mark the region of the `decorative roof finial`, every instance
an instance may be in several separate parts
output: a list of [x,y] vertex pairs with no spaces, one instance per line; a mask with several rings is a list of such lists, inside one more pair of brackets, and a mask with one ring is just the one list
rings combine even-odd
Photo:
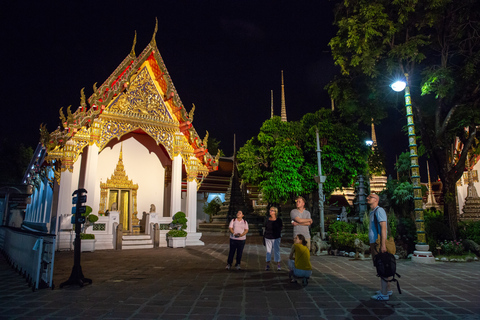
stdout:
[[158,18],[155,18],[156,22],[154,32],[152,37],[151,44],[156,46],[156,42],[155,40],[156,34],[158,30]]
[[274,115],[273,104],[273,90],[271,90],[271,117],[272,119]]
[[137,34],[135,29],[135,33],[132,47],[130,54],[130,56],[134,57],[136,56],[135,52],[135,48],[137,39]]
[[286,122],[287,122],[286,108],[285,103],[285,99],[284,84],[283,69],[281,72],[281,121]]
[[121,146],[119,157],[119,161],[123,161],[123,143],[122,141]]
[[372,149],[377,146],[377,142],[375,129],[373,119],[372,117],[371,122],[371,135],[373,143],[372,145]]

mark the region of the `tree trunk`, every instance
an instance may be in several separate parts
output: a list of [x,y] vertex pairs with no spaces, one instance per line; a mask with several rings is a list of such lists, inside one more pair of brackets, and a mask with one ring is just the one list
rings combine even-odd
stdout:
[[446,222],[450,229],[452,240],[456,239],[457,227],[458,226],[457,221],[456,195],[456,181],[454,172],[448,172],[443,180],[443,184],[444,206],[444,218]]

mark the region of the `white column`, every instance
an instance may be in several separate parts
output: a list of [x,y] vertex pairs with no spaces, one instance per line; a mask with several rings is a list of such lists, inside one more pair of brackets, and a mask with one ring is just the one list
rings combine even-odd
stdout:
[[187,184],[186,210],[187,218],[188,219],[187,226],[187,233],[196,232],[196,222],[197,218],[196,205],[197,182],[194,178],[193,181],[188,181]]
[[181,211],[181,195],[182,173],[182,159],[181,155],[178,155],[173,158],[172,165],[171,188],[170,214],[171,218],[176,212]]
[[193,181],[188,181],[187,184],[186,210],[187,218],[187,231],[188,233],[186,241],[186,246],[202,246],[205,244],[200,240],[202,233],[196,232],[197,220],[197,183],[196,179],[191,180]]
[[194,246],[205,245],[200,239],[202,234],[196,232],[197,220],[197,189],[198,161],[195,157],[191,156],[188,161],[187,168],[188,175],[187,176],[187,192],[186,201],[187,227],[187,231],[188,233],[186,241],[186,246]]
[[[73,190],[72,186],[73,182],[73,173],[68,170],[64,170],[61,174],[59,190],[58,198],[57,215],[56,227],[57,241],[57,249],[68,249],[71,247],[70,242],[70,236],[62,237],[60,232],[62,228],[66,228],[70,222],[69,221],[71,215],[72,205],[72,196]],[[62,217],[60,220],[60,215]]]
[[99,147],[95,144],[91,144],[93,145],[88,146],[88,150],[85,168],[85,174],[84,187],[87,191],[87,200],[86,205],[90,206],[93,210],[94,214],[98,213],[99,207],[99,199],[100,195],[99,190],[99,185],[96,183],[97,179],[98,159]]

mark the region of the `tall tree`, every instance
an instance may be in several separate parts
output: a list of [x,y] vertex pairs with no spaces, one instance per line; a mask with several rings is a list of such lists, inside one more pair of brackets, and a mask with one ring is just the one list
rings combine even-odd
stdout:
[[271,203],[277,203],[285,201],[295,196],[312,192],[317,186],[312,177],[318,175],[317,162],[315,129],[319,128],[319,134],[326,143],[322,148],[322,162],[323,174],[328,175],[324,188],[325,193],[330,193],[335,189],[352,185],[356,176],[365,169],[368,150],[363,144],[363,138],[367,134],[359,132],[356,124],[342,122],[329,110],[320,110],[315,113],[306,114],[300,121],[292,122],[282,122],[278,116],[264,122],[258,135],[249,140],[238,152],[239,170],[242,177],[245,181],[260,186],[265,199]]
[[[362,87],[369,86],[376,102],[385,94],[387,79],[393,76],[408,74],[407,80],[410,88],[416,125],[427,154],[442,180],[445,199],[444,213],[454,236],[456,231],[456,218],[455,191],[456,181],[462,176],[468,151],[475,143],[475,138],[478,134],[477,128],[480,123],[480,33],[480,2],[476,0],[455,1],[451,0],[344,0],[338,2],[335,12],[336,16],[335,25],[339,28],[337,34],[329,43],[335,63],[342,68],[343,77],[335,80],[329,87],[329,91],[339,107],[352,110],[352,104],[361,109],[365,92],[356,95],[355,84],[362,83]],[[349,95],[341,93],[343,88],[348,88]],[[456,139],[460,140],[460,144],[456,143]]]

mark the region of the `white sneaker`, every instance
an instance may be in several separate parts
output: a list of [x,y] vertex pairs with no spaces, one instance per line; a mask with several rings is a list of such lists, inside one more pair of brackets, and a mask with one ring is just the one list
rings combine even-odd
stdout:
[[235,266],[236,270],[241,270],[241,266],[239,264]]
[[230,270],[231,266],[230,264],[227,264],[226,268],[224,269],[229,270]]
[[373,300],[382,301],[388,301],[389,299],[389,295],[376,294],[371,297]]
[[[387,291],[387,295],[390,296],[393,294],[393,291],[389,290],[391,291]],[[375,294],[377,295],[381,295],[382,294],[380,290],[378,292],[377,290]]]

